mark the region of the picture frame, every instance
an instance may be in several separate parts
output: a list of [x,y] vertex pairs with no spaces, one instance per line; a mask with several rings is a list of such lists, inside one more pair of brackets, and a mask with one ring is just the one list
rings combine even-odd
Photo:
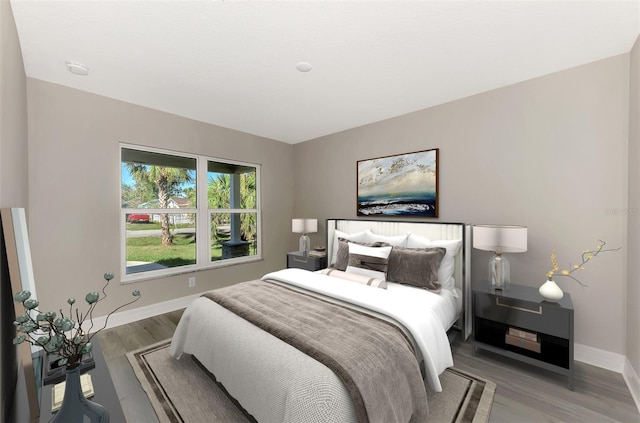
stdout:
[[[4,245],[4,251],[8,268],[8,273],[11,286],[12,297],[22,290],[28,290],[36,297],[35,286],[25,212],[24,208],[0,208],[0,214]],[[39,393],[31,346],[27,341],[16,345],[18,358],[23,370],[29,409],[30,421],[37,421],[40,415],[40,408]],[[26,311],[23,304],[12,300],[14,307],[15,316],[23,315]],[[9,282],[3,279],[2,283]]]
[[357,216],[382,216],[425,217],[434,218],[438,217],[438,162],[439,148],[357,161]]

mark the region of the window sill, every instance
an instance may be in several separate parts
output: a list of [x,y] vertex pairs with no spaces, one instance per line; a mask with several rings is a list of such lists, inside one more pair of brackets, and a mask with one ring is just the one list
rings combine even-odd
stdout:
[[172,268],[154,271],[150,271],[133,274],[129,274],[123,277],[120,282],[123,285],[146,281],[150,280],[161,279],[208,270],[246,264],[265,260],[260,256],[250,256],[252,257],[225,260],[218,262],[205,265],[191,265],[178,268]]

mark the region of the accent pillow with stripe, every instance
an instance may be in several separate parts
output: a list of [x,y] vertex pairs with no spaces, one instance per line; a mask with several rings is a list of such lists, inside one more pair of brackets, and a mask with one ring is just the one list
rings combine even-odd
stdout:
[[387,289],[387,285],[386,281],[379,279],[361,275],[349,273],[344,272],[339,270],[327,268],[322,270],[321,273],[330,276],[354,282],[360,283],[374,287],[383,289]]
[[349,260],[346,272],[385,280],[388,267],[388,258],[392,250],[392,246],[376,247],[365,246],[349,242],[348,244],[349,252]]
[[354,241],[349,239],[339,238],[338,241],[338,251],[333,265],[329,266],[336,269],[341,271],[345,271],[348,265],[349,255],[349,249],[348,244],[353,243],[366,246],[375,247],[386,246],[390,246],[390,244],[379,242],[368,243],[364,242]]

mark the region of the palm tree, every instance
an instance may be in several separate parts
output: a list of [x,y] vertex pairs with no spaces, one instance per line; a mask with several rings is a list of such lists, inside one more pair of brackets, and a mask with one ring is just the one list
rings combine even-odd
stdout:
[[[160,208],[164,209],[168,207],[168,203],[170,196],[178,191],[181,184],[194,181],[192,175],[188,169],[157,166],[132,163],[125,163],[125,165],[136,182],[145,186],[155,185],[157,189],[157,194]],[[162,245],[167,246],[172,244],[172,238],[170,233],[169,214],[163,213],[161,216],[162,240]]]
[[[241,207],[244,209],[256,209],[256,172],[251,172],[249,173],[245,173],[241,175]],[[241,230],[244,241],[254,241],[254,236],[257,224],[256,219],[256,213],[244,213],[241,222]]]
[[[230,195],[231,191],[229,174],[218,174],[214,177],[210,177],[209,180],[207,198],[208,196],[208,209],[221,209],[230,207]],[[211,234],[213,238],[219,241],[218,227],[219,225],[228,224],[230,216],[228,213],[216,213],[212,216],[211,227]]]
[[[208,207],[211,209],[225,209],[230,207],[231,189],[231,179],[230,174],[224,174],[220,173],[209,179],[208,192]],[[255,209],[256,205],[256,172],[248,172],[240,175],[240,209]],[[256,217],[255,213],[241,213],[241,236],[244,241],[253,241],[256,225]],[[212,219],[212,235],[215,239],[219,239],[217,231],[218,225],[225,224],[229,224],[230,214],[226,213],[216,213]]]

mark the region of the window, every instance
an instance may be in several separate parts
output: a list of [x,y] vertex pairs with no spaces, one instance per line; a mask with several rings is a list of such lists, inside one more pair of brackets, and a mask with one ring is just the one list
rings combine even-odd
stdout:
[[208,186],[207,191],[208,217],[211,229],[211,261],[216,261],[245,256],[253,256],[257,254],[257,224],[258,220],[256,179],[257,175],[256,167],[250,166],[209,161],[207,161],[207,174]]
[[259,165],[229,161],[201,156],[155,150],[144,150],[131,146],[121,146],[121,184],[122,258],[123,280],[127,281],[186,272],[205,268],[244,262],[260,258]]

